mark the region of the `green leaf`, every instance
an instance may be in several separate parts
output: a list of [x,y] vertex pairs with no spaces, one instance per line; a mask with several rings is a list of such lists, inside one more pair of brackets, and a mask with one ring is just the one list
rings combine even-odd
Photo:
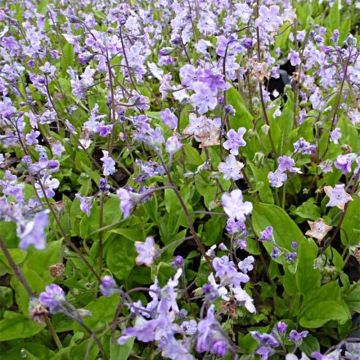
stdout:
[[268,226],[272,226],[274,230],[274,236],[277,244],[290,250],[292,241],[296,241],[300,244],[304,241],[304,237],[302,233],[296,224],[288,215],[283,209],[277,206],[272,204],[258,203],[254,203],[254,207],[252,217],[252,221],[255,231],[258,235]]
[[298,245],[298,261],[296,273],[296,284],[298,289],[301,293],[306,294],[310,289],[316,288],[320,286],[321,275],[319,269],[314,269],[314,262],[317,256],[318,248],[314,241],[311,239],[305,239]]
[[6,341],[25,338],[31,337],[35,335],[41,331],[44,327],[44,325],[40,325],[31,320],[27,317],[17,313],[13,312],[7,311],[4,316],[5,318],[0,321],[0,341]]
[[350,287],[350,289],[345,296],[345,301],[348,305],[351,311],[356,311],[354,312],[360,313],[360,283],[356,283]]
[[132,350],[134,343],[134,338],[130,338],[125,344],[121,345],[114,343],[110,340],[110,357],[111,359],[122,360],[127,360]]
[[238,91],[233,87],[227,91],[226,95],[228,104],[232,105],[234,108],[236,113],[235,116],[230,116],[230,124],[231,128],[236,129],[241,128],[239,127],[244,127],[248,129],[252,128],[252,120],[253,118],[251,114],[248,110],[243,99]]
[[300,323],[303,327],[316,328],[320,327],[329,321],[337,321],[341,324],[344,324],[351,316],[347,305],[342,298],[340,285],[334,281],[317,288],[308,287],[308,291],[305,295],[303,304],[301,311]]
[[358,245],[360,242],[360,198],[356,196],[353,199],[348,205],[344,219],[341,228],[341,240],[344,245]]
[[106,263],[109,268],[112,272],[119,280],[123,280],[128,277],[135,263],[136,252],[135,249],[134,242],[130,240],[120,236],[116,236],[108,239],[105,244],[105,255]]
[[[116,308],[120,300],[119,295],[115,294],[108,297],[101,297],[89,303],[84,309],[91,311],[91,316],[83,318],[84,323],[93,330],[105,327],[113,320],[115,314]],[[74,331],[83,331],[83,328],[78,324],[74,324]]]
[[315,336],[309,335],[304,339],[304,340],[300,347],[300,351],[301,350],[304,352],[309,356],[314,352],[320,351],[320,346],[319,342]]
[[350,314],[348,309],[345,303],[331,300],[326,300],[324,301],[320,301],[312,306],[311,308],[307,309],[304,315],[300,319],[300,326],[307,328],[318,328],[322,326],[328,322],[332,320],[337,321],[341,324],[343,324],[350,318]]
[[293,211],[294,214],[299,216],[305,219],[314,220],[316,220],[320,218],[320,208],[316,205],[315,204],[315,198],[311,198],[309,199],[303,203]]

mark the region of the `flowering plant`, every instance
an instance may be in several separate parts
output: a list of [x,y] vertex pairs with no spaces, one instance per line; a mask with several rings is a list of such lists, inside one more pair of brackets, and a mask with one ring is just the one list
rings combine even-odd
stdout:
[[360,96],[359,1],[307,1],[149,0],[145,1],[63,0],[0,0],[0,355],[6,359],[122,359],[158,357],[179,360],[223,358],[228,359],[359,359],[360,280],[360,141]]

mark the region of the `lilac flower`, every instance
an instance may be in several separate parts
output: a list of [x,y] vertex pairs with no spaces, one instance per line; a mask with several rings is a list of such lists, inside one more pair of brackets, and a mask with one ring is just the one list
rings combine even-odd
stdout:
[[114,174],[116,170],[115,169],[115,162],[109,155],[108,151],[103,150],[103,157],[100,159],[103,163],[103,174],[104,176],[108,176]]
[[166,152],[171,156],[181,149],[182,145],[177,135],[173,135],[167,139],[165,147],[166,148]]
[[316,151],[316,146],[311,144],[302,138],[299,139],[299,140],[294,143],[294,153],[296,153],[298,152],[302,154],[307,155],[311,154]]
[[269,172],[268,177],[269,182],[272,187],[278,188],[282,187],[284,182],[287,180],[287,176],[286,173],[282,172],[282,171],[278,169],[274,172]]
[[222,334],[222,330],[220,325],[215,317],[215,309],[213,304],[208,309],[206,318],[200,321],[198,325],[198,336],[196,342],[196,350],[200,353],[205,352],[209,352],[214,353],[213,351],[217,349],[212,348],[217,341],[225,341],[225,340]]
[[46,286],[45,291],[45,292],[40,293],[39,300],[44,306],[48,307],[51,313],[55,313],[58,312],[62,304],[66,301],[65,298],[65,294],[62,288],[55,284],[53,284]]
[[221,201],[225,212],[230,218],[234,218],[236,220],[244,221],[247,215],[251,213],[253,208],[252,203],[247,201],[243,202],[243,197],[242,193],[240,189],[236,189],[229,193],[223,193]]
[[59,142],[56,142],[51,145],[51,150],[54,156],[60,157],[65,150],[64,146]]
[[198,82],[193,85],[195,92],[190,98],[192,105],[197,108],[199,113],[202,114],[206,113],[207,111],[212,110],[217,106],[217,102],[216,93],[213,92],[209,87],[209,86],[203,83]]
[[154,237],[150,236],[146,238],[145,242],[141,242],[137,241],[135,243],[135,247],[138,254],[137,258],[136,259],[136,263],[137,265],[141,265],[143,264],[149,267],[151,266],[157,254],[157,251],[155,246]]
[[241,171],[244,166],[244,164],[236,160],[235,156],[233,155],[229,155],[225,160],[225,162],[220,162],[219,166],[219,170],[224,174],[224,179],[229,180],[238,180],[243,177]]
[[355,158],[356,155],[351,153],[350,154],[340,155],[337,157],[334,163],[335,168],[336,168],[342,171],[343,174],[347,174],[347,173],[351,172],[352,162]]
[[274,259],[278,258],[281,254],[281,250],[280,252],[279,248],[275,247],[272,249],[271,256]]
[[273,241],[273,227],[271,226],[267,226],[260,234],[259,241]]
[[288,326],[285,322],[281,321],[280,321],[276,324],[276,328],[277,332],[281,335],[284,335],[286,332]]
[[191,320],[189,321],[185,321],[181,324],[181,328],[184,333],[191,336],[196,334],[198,325],[196,321],[195,320]]
[[215,275],[220,279],[221,285],[232,285],[237,288],[241,283],[245,283],[249,281],[249,276],[245,274],[238,271],[233,261],[230,261],[228,256],[222,256],[221,258],[217,257],[213,260],[212,264],[215,271]]
[[94,198],[92,196],[86,197],[81,196],[80,194],[76,194],[75,196],[79,199],[80,203],[80,210],[86,214],[88,216],[90,216],[90,214],[93,203]]
[[100,290],[103,296],[107,297],[117,292],[117,286],[115,281],[112,276],[106,275],[101,279]]
[[121,188],[117,190],[117,196],[119,197],[120,201],[120,207],[123,214],[124,219],[126,219],[130,214],[132,210],[144,197],[144,195],[135,193],[124,188]]
[[259,17],[255,20],[255,25],[262,28],[266,31],[269,32],[273,32],[277,30],[282,24],[283,22],[282,20],[279,16],[279,7],[276,5],[272,5],[269,7],[261,5],[259,9]]
[[31,130],[26,136],[26,144],[30,146],[33,145],[38,144],[38,142],[37,138],[39,137],[40,133],[39,131]]
[[253,303],[253,300],[247,292],[239,286],[235,286],[237,287],[232,287],[231,289],[233,293],[235,298],[240,305],[245,307],[250,313],[255,313],[256,311],[256,309]]
[[305,337],[307,337],[307,336],[309,332],[307,331],[305,331],[299,332],[295,330],[291,330],[291,331],[289,334],[289,340],[293,342],[298,345],[300,345]]
[[330,132],[330,139],[334,144],[338,144],[340,139],[341,139],[342,136],[341,131],[339,128],[335,128],[334,130]]
[[184,258],[182,256],[178,255],[173,259],[173,260],[171,264],[172,264],[173,267],[178,268],[183,266],[184,262]]
[[227,351],[227,346],[226,342],[222,340],[218,340],[213,344],[211,349],[210,350],[211,353],[218,357],[223,357],[226,355]]
[[329,201],[326,206],[328,207],[332,207],[336,206],[337,207],[341,210],[343,211],[346,203],[352,200],[352,199],[351,195],[346,192],[345,189],[345,185],[343,184],[338,184],[334,186],[336,187],[326,186],[324,188],[325,194],[329,197]]
[[277,161],[278,161],[278,169],[281,173],[282,172],[288,171],[294,173],[299,173],[301,172],[299,168],[295,168],[294,165],[295,165],[295,161],[290,157],[286,156],[280,156]]
[[261,333],[257,331],[251,331],[250,333],[253,338],[257,341],[263,345],[274,347],[278,347],[280,344],[279,342],[273,335],[265,333]]
[[238,232],[242,232],[246,231],[246,228],[244,223],[242,222],[244,221],[236,221],[236,220],[232,218],[228,218],[226,226],[226,231],[231,235],[232,235]]
[[228,131],[227,136],[227,140],[223,143],[223,147],[227,150],[229,150],[232,155],[239,155],[239,150],[238,152],[239,147],[243,147],[246,146],[246,142],[244,141],[243,137],[246,131],[245,127],[240,127],[236,133],[236,131],[232,129]]
[[168,108],[161,111],[160,112],[160,118],[162,121],[162,122],[168,126],[173,130],[175,130],[176,129],[178,124],[178,120],[174,113],[169,110]]
[[292,66],[295,66],[300,65],[301,61],[300,57],[298,52],[291,49],[288,55],[288,59],[289,59]]
[[18,221],[17,228],[17,235],[21,240],[19,246],[22,250],[26,250],[32,244],[36,249],[41,250],[45,249],[46,245],[46,240],[45,229],[48,225],[49,221],[48,215],[48,211],[44,211],[38,213],[30,220],[23,223]]
[[102,137],[106,137],[111,134],[112,130],[112,126],[111,124],[107,124],[99,123],[96,128],[96,132]]
[[238,263],[239,270],[246,274],[247,273],[253,270],[253,264],[255,260],[253,256],[248,256],[243,260]]

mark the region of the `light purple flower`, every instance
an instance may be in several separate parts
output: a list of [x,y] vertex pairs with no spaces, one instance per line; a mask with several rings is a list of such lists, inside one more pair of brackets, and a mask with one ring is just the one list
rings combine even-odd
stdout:
[[334,144],[338,144],[340,139],[341,139],[342,136],[341,131],[339,128],[335,128],[334,130],[330,132],[330,139]]
[[167,108],[161,111],[160,112],[160,118],[164,124],[165,124],[171,128],[172,130],[176,129],[178,124],[178,120],[174,113]]
[[193,85],[195,92],[190,98],[192,105],[197,108],[199,113],[204,115],[207,111],[215,109],[217,105],[217,101],[216,92],[213,92],[209,87],[209,86],[203,83],[197,82],[197,83]]
[[297,344],[298,345],[300,345],[305,337],[307,337],[307,336],[309,332],[307,331],[303,331],[299,332],[295,330],[291,330],[291,331],[289,334],[289,340]]
[[285,322],[281,321],[279,321],[276,325],[276,329],[279,334],[281,335],[285,334],[286,331],[288,326]]
[[104,176],[108,176],[114,174],[116,170],[115,169],[115,162],[109,155],[108,151],[103,150],[103,157],[100,159],[103,163],[103,174]]
[[243,176],[241,172],[241,171],[244,166],[245,165],[241,162],[237,161],[234,155],[229,155],[225,160],[225,162],[220,162],[218,169],[224,174],[224,179],[229,180],[236,180],[234,181],[241,179]]
[[117,285],[115,281],[112,276],[106,275],[101,279],[100,290],[103,296],[107,297],[117,292]]
[[81,196],[80,194],[76,194],[75,196],[79,199],[80,203],[80,210],[86,214],[88,216],[90,216],[90,214],[93,203],[94,198],[92,196],[86,197]]
[[120,200],[120,208],[123,214],[124,219],[126,219],[130,214],[132,210],[146,195],[144,194],[139,194],[128,190],[124,188],[119,188],[116,193]]
[[296,66],[300,64],[301,62],[301,60],[298,52],[291,49],[288,55],[288,59],[289,59],[292,66]]
[[246,146],[246,142],[244,141],[243,137],[246,131],[245,127],[240,127],[236,133],[236,131],[232,129],[228,131],[227,136],[227,140],[223,143],[223,147],[227,150],[229,150],[231,154],[235,155],[239,155],[239,150],[238,152],[239,147],[243,147]]
[[156,245],[155,247],[154,237],[150,236],[146,238],[145,242],[141,242],[137,241],[135,243],[135,247],[138,254],[138,255],[136,259],[136,263],[137,265],[141,265],[143,264],[149,267],[151,266],[157,254]]
[[39,300],[44,306],[48,307],[51,313],[55,313],[59,311],[61,304],[65,302],[65,294],[62,288],[55,284],[53,284],[46,286],[45,291],[45,292],[40,293]]
[[269,7],[262,5],[261,5],[259,9],[259,17],[255,20],[255,25],[260,27],[264,29],[265,31],[269,32],[273,32],[275,31],[281,26],[283,22],[281,18],[279,16],[279,7],[276,5],[272,5]]
[[169,137],[166,142],[165,147],[167,153],[171,155],[170,156],[174,155],[175,153],[181,149],[182,145],[177,135],[172,135],[174,136]]
[[277,161],[278,161],[278,170],[282,172],[288,171],[294,173],[299,173],[301,172],[299,168],[295,168],[294,165],[295,165],[295,161],[290,157],[286,156],[280,156]]
[[346,174],[352,171],[351,170],[353,160],[355,160],[356,156],[355,154],[351,153],[350,154],[340,155],[337,157],[334,163],[335,168],[336,168],[342,171],[343,174]]
[[260,234],[259,241],[272,241],[273,239],[273,227],[271,226],[267,226]]
[[196,343],[196,351],[200,353],[205,352],[212,352],[214,344],[221,339],[225,340],[222,334],[222,330],[220,325],[215,317],[215,310],[214,305],[211,305],[208,310],[206,318],[200,321],[198,325],[198,335]]
[[329,202],[325,205],[328,207],[337,207],[341,210],[343,211],[346,203],[352,200],[352,199],[351,195],[346,192],[345,189],[345,185],[343,184],[338,184],[334,186],[336,187],[327,186],[323,187],[326,194],[329,198]]
[[287,179],[287,177],[286,173],[282,172],[282,171],[278,169],[274,172],[269,172],[268,177],[269,182],[271,186],[276,188],[280,188]]
[[22,224],[20,221],[17,225],[17,234],[21,240],[19,246],[22,250],[26,250],[32,244],[36,249],[41,250],[45,249],[46,245],[46,238],[45,229],[48,225],[49,221],[48,215],[48,211],[43,211],[38,213],[30,220]]
[[242,193],[240,189],[236,189],[229,193],[223,193],[221,201],[225,212],[230,218],[234,218],[236,220],[244,221],[247,215],[251,213],[253,208],[253,204],[247,201],[243,202],[243,197]]

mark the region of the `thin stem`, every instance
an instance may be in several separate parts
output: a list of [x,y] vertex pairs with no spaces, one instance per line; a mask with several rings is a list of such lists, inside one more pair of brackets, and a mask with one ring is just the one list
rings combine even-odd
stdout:
[[27,293],[30,298],[34,297],[34,294],[25,278],[20,269],[16,264],[7,248],[5,243],[1,237],[0,238],[0,247],[13,271],[14,271],[15,275],[24,287]]
[[50,320],[48,316],[46,314],[44,317],[50,333],[51,334],[54,341],[58,349],[61,350],[63,347],[61,342]]

